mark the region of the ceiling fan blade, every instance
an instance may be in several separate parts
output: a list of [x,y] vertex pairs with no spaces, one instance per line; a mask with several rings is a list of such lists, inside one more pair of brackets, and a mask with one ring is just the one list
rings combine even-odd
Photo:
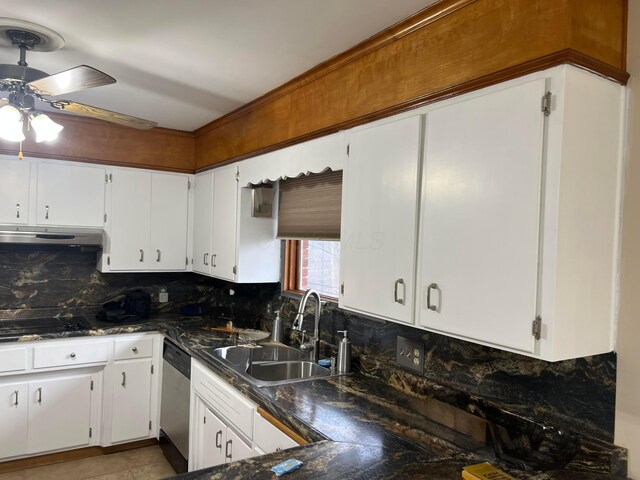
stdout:
[[71,101],[62,100],[51,102],[51,106],[69,113],[99,119],[129,127],[146,130],[156,127],[158,123],[125,114],[115,112],[100,108]]
[[42,95],[53,96],[70,93],[86,89],[112,84],[116,82],[114,78],[92,67],[84,65],[81,65],[28,83],[26,84]]

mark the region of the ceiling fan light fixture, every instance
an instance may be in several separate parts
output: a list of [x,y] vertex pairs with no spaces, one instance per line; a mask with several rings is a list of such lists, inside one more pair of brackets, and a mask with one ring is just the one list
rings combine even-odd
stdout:
[[8,141],[17,142],[21,142],[25,140],[25,137],[23,131],[23,123],[22,114],[18,109],[11,105],[6,105],[0,108],[0,138]]
[[63,130],[63,126],[55,122],[47,115],[41,112],[34,112],[29,115],[31,126],[36,135],[36,142],[39,143],[46,141],[51,141],[56,139],[59,133]]

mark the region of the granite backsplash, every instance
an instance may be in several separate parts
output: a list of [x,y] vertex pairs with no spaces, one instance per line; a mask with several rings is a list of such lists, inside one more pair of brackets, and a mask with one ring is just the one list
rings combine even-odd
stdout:
[[[523,468],[550,468],[568,464],[577,470],[588,464],[592,472],[594,463],[601,465],[603,473],[625,473],[626,451],[613,447],[615,400],[616,359],[615,353],[551,363],[501,351],[398,324],[358,316],[341,310],[334,304],[325,304],[321,319],[321,335],[329,353],[339,340],[338,330],[349,329],[356,365],[363,373],[381,378],[391,386],[418,397],[435,398],[487,419],[494,448],[501,457]],[[274,309],[280,309],[286,327],[290,327],[300,300],[281,295],[279,284],[246,285],[234,284],[190,273],[121,273],[101,274],[95,270],[96,254],[72,249],[0,246],[0,320],[54,311],[61,315],[95,314],[103,303],[119,298],[130,289],[142,289],[151,294],[154,312],[176,312],[183,304],[200,303],[212,314],[228,318],[245,327],[270,329]],[[395,364],[396,336],[402,336],[422,342],[425,347],[425,367],[423,375],[407,372]],[[170,302],[158,303],[159,287],[167,287]],[[313,302],[309,302],[307,315],[312,316]]]

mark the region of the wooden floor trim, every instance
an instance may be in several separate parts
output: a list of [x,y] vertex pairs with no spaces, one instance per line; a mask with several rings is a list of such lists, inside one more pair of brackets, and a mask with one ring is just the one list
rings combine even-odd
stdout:
[[6,462],[0,462],[0,474],[18,471],[76,460],[115,453],[151,446],[158,443],[157,439],[153,438],[139,441],[122,444],[106,447],[95,446],[48,454],[8,461]]

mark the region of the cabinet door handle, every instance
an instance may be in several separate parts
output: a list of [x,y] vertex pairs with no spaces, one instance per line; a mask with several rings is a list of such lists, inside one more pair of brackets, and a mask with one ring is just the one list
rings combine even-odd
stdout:
[[16,218],[20,218],[20,203],[17,203],[16,206]]
[[213,254],[212,257],[213,261],[212,259],[212,265],[215,269],[216,265],[216,260],[217,254]]
[[203,256],[203,263],[204,265],[208,265],[208,258],[209,254],[207,253],[206,252]]
[[219,430],[216,434],[215,447],[221,449],[222,447],[222,430]]
[[[405,298],[405,285],[404,281],[401,277],[400,279],[396,280],[394,286],[394,301],[399,304],[404,305],[405,301],[404,296]],[[402,296],[403,297],[399,298],[398,293],[398,288],[401,284],[402,288]]]
[[45,219],[49,219],[49,205],[46,205],[45,208]]
[[19,392],[17,389],[15,392],[14,390],[15,399],[14,406],[18,406],[19,404]]
[[433,311],[439,312],[438,307],[439,306],[433,305],[431,303],[431,291],[434,290],[439,290],[439,286],[435,283],[431,283],[427,288],[427,308]]
[[143,262],[144,260],[144,250],[142,249],[138,250],[140,251],[140,255],[139,262]]
[[159,262],[161,261],[161,252],[158,248],[157,253],[157,257],[156,261]]
[[121,382],[122,387],[126,387],[126,373],[124,372],[122,372],[122,384]]
[[225,448],[225,457],[231,460],[232,458],[232,440],[228,440],[226,443]]
[[42,402],[42,387],[39,387],[37,390],[38,394],[38,398],[37,403],[41,404]]

